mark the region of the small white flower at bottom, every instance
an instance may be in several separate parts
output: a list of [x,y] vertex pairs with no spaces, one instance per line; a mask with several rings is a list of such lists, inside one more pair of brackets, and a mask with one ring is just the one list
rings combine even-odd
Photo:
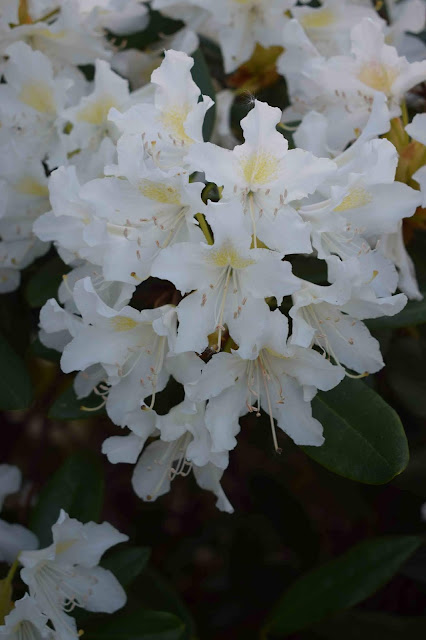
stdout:
[[53,544],[42,550],[22,552],[18,558],[23,567],[21,574],[22,580],[28,585],[30,594],[35,600],[40,609],[51,621],[56,632],[62,640],[76,640],[78,636],[75,620],[67,614],[77,606],[90,611],[112,613],[124,606],[126,599],[125,591],[111,572],[98,566],[101,557],[108,548],[129,538],[125,535],[120,533],[108,523],[96,524],[92,522],[84,524],[75,519],[70,518],[62,509],[59,518],[52,528]]

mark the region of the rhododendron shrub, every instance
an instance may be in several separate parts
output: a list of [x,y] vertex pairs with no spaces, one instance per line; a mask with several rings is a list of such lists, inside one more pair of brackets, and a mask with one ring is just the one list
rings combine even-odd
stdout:
[[[421,260],[426,201],[425,45],[419,35],[425,26],[426,8],[421,0],[385,3],[281,0],[154,0],[150,3],[133,0],[7,0],[0,9],[1,82],[0,87],[0,290],[6,312],[0,318],[0,347],[3,380],[0,407],[12,413],[35,442],[34,447],[5,447],[11,454],[0,467],[0,498],[20,491],[22,468],[28,480],[20,492],[21,517],[0,520],[0,561],[10,565],[0,586],[0,637],[75,640],[84,632],[89,638],[196,637],[190,618],[166,605],[135,607],[147,558],[147,548],[128,544],[111,553],[108,549],[133,537],[138,543],[156,507],[167,510],[175,491],[191,491],[195,479],[194,496],[226,513],[242,512],[244,500],[255,500],[256,488],[239,490],[255,457],[265,455],[267,469],[296,454],[308,466],[308,455],[331,472],[362,484],[387,484],[408,466],[408,445],[402,424],[388,401],[420,419],[418,380],[406,388],[405,372],[421,360],[425,263]],[[391,578],[421,543],[409,535],[367,542],[292,586],[268,616],[264,605],[262,636],[285,637],[365,598]],[[303,619],[291,603],[310,599],[319,590],[317,608]],[[336,585],[355,566],[360,575],[340,591]],[[403,337],[408,359],[402,366],[394,353]],[[245,443],[256,433],[257,446],[248,454]],[[115,615],[110,618],[78,613],[78,609]],[[230,523],[239,515],[211,516]],[[103,503],[109,520],[98,524]],[[105,493],[102,468],[108,473]]]

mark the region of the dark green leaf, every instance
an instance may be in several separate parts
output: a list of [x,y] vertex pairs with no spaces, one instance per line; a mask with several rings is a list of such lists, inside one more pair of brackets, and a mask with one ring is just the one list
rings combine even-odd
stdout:
[[388,482],[404,470],[408,463],[409,455],[408,446],[404,430],[397,414],[378,394],[361,381],[347,378],[334,389],[325,393],[319,393],[313,402],[313,414],[322,424],[324,428],[325,443],[320,447],[301,447],[309,456],[328,469],[350,479],[369,484],[382,484]]
[[102,566],[107,569],[111,570],[119,581],[124,587],[128,586],[144,569],[150,557],[150,549],[146,547],[129,547],[115,552],[111,554],[102,561]]
[[31,343],[29,350],[29,353],[37,358],[39,358],[53,362],[59,363],[61,357],[61,353],[53,349],[44,346],[38,338]]
[[20,410],[28,408],[32,402],[33,392],[31,380],[28,373],[23,360],[12,348],[0,333],[0,375],[1,379],[0,392],[0,409],[5,410]]
[[88,640],[179,640],[184,632],[184,624],[179,618],[170,613],[158,611],[141,610],[137,612],[115,616],[106,623],[98,626],[97,630],[91,630],[84,634]]
[[32,308],[41,308],[51,297],[55,298],[62,280],[63,275],[67,273],[69,269],[62,261],[59,257],[53,257],[44,264],[28,281],[25,291],[25,296],[28,303]]
[[425,368],[426,346],[426,341],[410,335],[398,336],[393,341],[387,357],[387,365],[385,373],[390,386],[399,402],[413,414],[423,419],[426,419],[426,372]]
[[330,620],[325,621],[314,627],[315,635],[330,640],[358,640],[362,638],[378,640],[394,640],[424,638],[426,634],[426,617],[413,617],[392,615],[385,613],[373,611],[361,611],[356,609],[343,612]]
[[[96,416],[101,415],[105,412],[103,407],[101,407],[102,401],[101,397],[93,393],[86,398],[78,399],[76,395],[72,383],[65,391],[60,394],[49,410],[48,417],[52,419],[65,420],[72,420],[87,419]],[[94,408],[99,407],[98,410]]]
[[171,612],[183,621],[184,625],[184,631],[181,640],[190,640],[196,635],[194,622],[190,613],[185,604],[171,584],[156,570],[149,565],[131,586],[128,592],[128,602],[129,606],[137,606],[138,608],[142,605],[147,608]]
[[65,462],[54,474],[43,488],[40,494],[31,518],[30,526],[33,532],[38,536],[41,548],[51,543],[51,528],[58,518],[60,509],[64,509],[70,517],[76,518],[82,522],[98,521],[101,511],[103,502],[104,484],[103,471],[97,459],[84,453],[74,453]]
[[[203,54],[201,50],[197,49],[192,55],[194,61],[194,65],[191,71],[192,75],[194,81],[200,89],[202,94],[211,97],[215,102],[216,94],[212,81],[209,69],[207,65]],[[203,126],[203,136],[205,141],[210,140],[214,128],[216,109],[215,103],[206,113]]]
[[282,597],[268,618],[264,633],[282,637],[309,626],[334,613],[353,606],[370,596],[392,578],[406,560],[422,544],[422,538],[414,536],[392,536],[364,541],[357,545],[341,556],[301,577]]

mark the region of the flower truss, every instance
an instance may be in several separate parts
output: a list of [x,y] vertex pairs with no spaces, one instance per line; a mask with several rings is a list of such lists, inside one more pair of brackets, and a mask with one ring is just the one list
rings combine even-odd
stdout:
[[[324,441],[322,424],[312,415],[311,402],[318,390],[327,392],[347,377],[363,377],[384,367],[379,345],[363,320],[398,314],[408,299],[421,299],[414,268],[403,242],[402,226],[426,201],[425,157],[426,123],[422,114],[407,122],[408,93],[426,78],[424,51],[413,35],[424,26],[424,4],[416,0],[389,4],[388,23],[366,2],[326,0],[315,8],[294,0],[153,0],[152,8],[186,24],[164,42],[168,45],[162,58],[160,46],[147,52],[115,51],[104,30],[123,35],[143,28],[148,19],[146,4],[129,0],[6,2],[0,16],[3,82],[0,86],[0,184],[4,195],[0,210],[0,289],[6,293],[18,287],[21,270],[53,246],[70,269],[57,294],[40,311],[40,340],[61,353],[61,370],[77,373],[73,387],[81,400],[95,391],[111,420],[125,433],[106,438],[102,450],[111,463],[134,464],[132,483],[137,495],[150,502],[167,492],[175,476],[193,473],[197,484],[215,494],[219,509],[233,511],[220,483],[237,440],[242,415],[268,415],[271,443],[277,452],[285,446],[285,434],[299,445],[321,446]],[[63,635],[76,633],[62,609],[72,603],[110,611],[109,591],[120,601],[112,581],[98,597],[96,586],[105,578],[95,567],[101,552],[73,557],[65,535],[75,528],[77,538],[92,535],[92,528],[62,516],[54,529],[54,545],[43,551],[22,551],[23,578],[42,612]],[[257,47],[276,49],[277,70],[286,80],[291,104],[283,111],[257,99],[241,122],[243,141],[228,125],[234,95],[230,89],[219,91],[216,105],[194,82],[192,53],[199,43],[194,31],[217,42],[227,74],[256,55]],[[401,161],[394,141],[398,125],[416,148],[417,165],[410,165],[410,180],[400,180]],[[298,255],[323,264],[325,277],[320,284],[303,279],[295,266]],[[182,401],[162,415],[157,401],[173,379],[182,386]],[[140,305],[139,295],[151,277],[162,282],[161,294],[149,305]],[[291,148],[283,134],[290,120],[299,122]],[[12,615],[24,621],[32,602],[26,597]],[[217,113],[210,142],[203,137],[214,107]],[[65,586],[53,597],[47,585],[62,576]],[[80,66],[93,64],[94,81],[88,81]],[[109,546],[120,537],[102,525]],[[45,619],[37,618],[38,634],[43,636]]]

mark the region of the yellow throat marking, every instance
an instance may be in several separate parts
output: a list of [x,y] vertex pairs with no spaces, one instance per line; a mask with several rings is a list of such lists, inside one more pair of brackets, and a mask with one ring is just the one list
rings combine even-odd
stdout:
[[148,180],[142,180],[139,185],[139,191],[146,197],[159,203],[181,205],[180,195],[177,189],[159,182],[156,182]]
[[277,177],[278,169],[278,162],[276,157],[270,153],[259,151],[241,159],[241,166],[244,178],[248,184],[253,184],[255,183],[260,185],[269,183],[269,182]]
[[255,260],[249,259],[241,256],[233,245],[229,242],[224,244],[221,248],[210,251],[208,255],[208,262],[218,267],[227,267],[229,266],[235,269],[241,269],[255,263]]
[[56,107],[51,88],[47,84],[39,83],[31,83],[23,86],[19,95],[19,99],[24,103],[31,107],[35,110],[42,113],[52,114],[56,114]]
[[116,316],[110,320],[112,326],[115,331],[120,332],[124,332],[129,331],[137,327],[139,323],[135,320],[131,318],[124,316]]
[[355,187],[350,191],[338,206],[334,208],[334,212],[344,212],[348,210],[364,206],[373,200],[372,196],[362,187]]

